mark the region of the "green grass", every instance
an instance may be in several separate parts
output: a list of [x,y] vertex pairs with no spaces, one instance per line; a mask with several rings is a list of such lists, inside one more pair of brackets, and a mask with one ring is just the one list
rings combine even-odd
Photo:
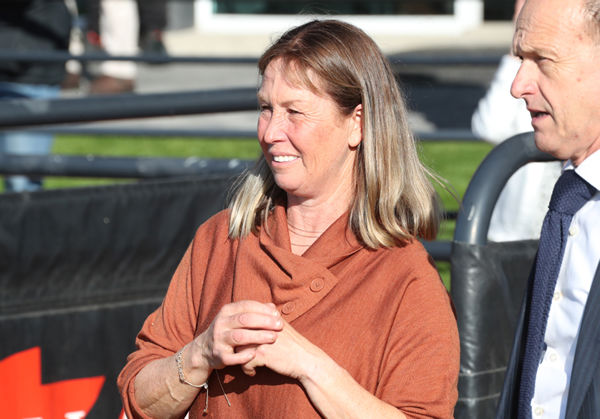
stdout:
[[[65,135],[57,137],[53,149],[53,153],[69,155],[136,156],[188,157],[193,156],[209,158],[230,158],[253,159],[259,155],[260,149],[256,141],[232,139],[157,138],[89,136],[84,137]],[[491,145],[480,142],[441,142],[423,142],[420,146],[420,157],[427,166],[447,181],[447,188],[436,186],[446,210],[455,211],[460,207],[457,199],[461,199],[474,172],[481,161],[491,149]],[[46,179],[46,188],[63,188],[114,183],[118,180],[110,179],[66,178],[55,177]],[[452,240],[454,221],[446,220],[442,224],[438,240]],[[446,286],[449,286],[450,268],[447,262],[438,262],[438,268]]]
[[[421,142],[420,157],[424,164],[438,174],[448,181],[449,189],[455,194],[457,199],[461,199],[475,170],[479,164],[492,148],[489,144],[481,142]],[[449,210],[457,210],[459,205],[456,199],[447,191],[437,185],[437,189],[442,199],[445,208]]]
[[[54,154],[67,155],[125,156],[132,157],[188,157],[193,156],[209,158],[230,158],[253,159],[259,155],[260,149],[257,142],[249,140],[237,140],[178,138],[117,137],[95,136],[86,136],[86,137],[66,135],[57,137],[52,150]],[[70,178],[55,177],[45,180],[45,188],[63,188],[114,183],[118,180],[111,179]]]
[[[444,207],[448,211],[457,211],[459,207],[459,201],[463,196],[472,176],[479,164],[492,148],[490,144],[479,142],[421,142],[420,158],[425,164],[448,182],[444,188],[436,184],[436,189],[441,197]],[[438,236],[438,240],[452,240],[455,222],[451,220],[443,220]],[[446,287],[450,288],[450,262],[435,262]]]
[[[260,149],[256,141],[249,140],[227,139],[214,139],[118,137],[90,136],[86,137],[66,135],[57,137],[53,149],[54,154],[77,155],[123,156],[141,156],[186,157],[193,156],[209,158],[230,158],[253,159],[259,155]],[[448,186],[460,198],[463,194],[474,171],[482,159],[491,149],[490,145],[480,142],[423,142],[420,146],[420,156],[425,164],[448,181]],[[93,179],[74,180],[69,178],[47,178],[46,188],[69,187],[82,184],[95,184]],[[452,195],[438,185],[437,189],[446,208],[450,210],[458,210],[458,203]],[[114,182],[114,180],[108,179],[101,182]]]

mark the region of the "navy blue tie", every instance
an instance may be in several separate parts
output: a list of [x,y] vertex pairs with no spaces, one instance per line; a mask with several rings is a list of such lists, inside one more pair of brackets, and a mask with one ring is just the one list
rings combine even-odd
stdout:
[[555,185],[549,205],[549,209],[543,222],[535,268],[530,307],[525,339],[525,351],[522,364],[518,408],[518,418],[531,418],[531,401],[533,396],[536,376],[538,367],[543,351],[545,331],[552,298],[563,256],[569,228],[573,216],[596,192],[595,188],[588,183],[572,170],[565,170]]

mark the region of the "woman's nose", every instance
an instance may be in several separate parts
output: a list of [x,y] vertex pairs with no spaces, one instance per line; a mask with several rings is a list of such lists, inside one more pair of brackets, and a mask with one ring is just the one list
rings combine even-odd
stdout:
[[259,136],[261,140],[267,143],[272,143],[284,140],[286,137],[283,118],[273,113],[267,117],[260,117],[258,126]]

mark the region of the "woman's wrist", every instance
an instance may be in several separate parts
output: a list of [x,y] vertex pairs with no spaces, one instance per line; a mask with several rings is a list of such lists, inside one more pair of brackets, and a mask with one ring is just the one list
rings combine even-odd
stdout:
[[213,368],[211,366],[207,358],[203,347],[204,345],[196,339],[186,345],[182,349],[182,358],[184,366],[183,371],[187,380],[198,385],[207,382]]
[[338,369],[342,368],[331,358],[324,352],[318,349],[318,353],[310,353],[306,362],[297,363],[301,368],[298,375],[298,379],[302,385],[306,388],[307,385],[315,385],[320,386],[326,381],[332,378],[333,375],[339,374]]
[[208,388],[206,380],[202,383],[194,383],[188,380],[185,371],[185,366],[183,358],[184,356],[184,351],[188,348],[185,346],[175,354],[175,358],[178,376],[180,383],[188,385],[195,388],[202,388],[206,389]]

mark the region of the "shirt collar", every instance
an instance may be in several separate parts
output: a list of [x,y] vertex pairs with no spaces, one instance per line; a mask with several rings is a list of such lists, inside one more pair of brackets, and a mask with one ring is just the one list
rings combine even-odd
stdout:
[[573,169],[577,172],[576,173],[599,191],[600,191],[600,150],[597,150],[585,159],[579,166],[575,167],[570,159],[568,160],[563,169],[563,171]]

